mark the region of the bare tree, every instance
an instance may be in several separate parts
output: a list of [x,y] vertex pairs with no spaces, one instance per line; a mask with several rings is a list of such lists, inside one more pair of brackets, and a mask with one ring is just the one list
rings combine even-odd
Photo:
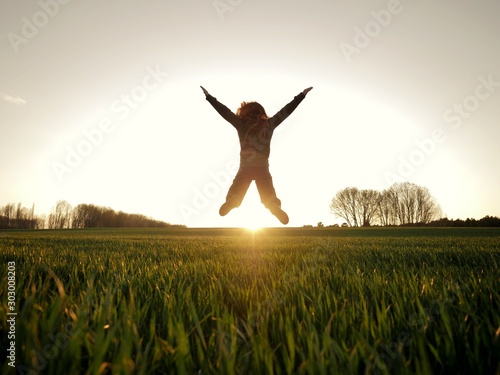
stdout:
[[442,213],[441,209],[439,205],[435,199],[430,193],[428,189],[424,187],[418,186],[416,193],[417,208],[416,213],[416,222],[424,223],[428,223],[433,220],[440,218]]
[[386,189],[379,194],[379,198],[377,204],[376,216],[378,223],[384,226],[397,225],[397,213],[396,215],[397,207],[397,197],[394,191],[390,189]]
[[46,215],[40,215],[35,217],[35,227],[32,229],[42,229],[46,228],[47,219]]
[[392,217],[394,224],[405,225],[423,223],[427,223],[439,217],[441,211],[439,206],[436,201],[432,196],[427,188],[408,182],[393,184],[385,193],[388,206],[386,214]]
[[381,192],[373,190],[361,190],[351,187],[339,191],[332,200],[330,207],[331,212],[335,215],[346,220],[349,226],[369,226],[374,224],[389,225],[402,225],[426,223],[438,218],[441,213],[439,206],[435,200],[431,195],[428,189],[408,182],[394,184],[389,188]]
[[416,185],[408,182],[403,183],[397,183],[392,185],[390,189],[396,192],[395,193],[398,198],[397,203],[397,214],[400,224],[414,224],[414,216],[416,201],[415,193],[416,189],[415,190]]
[[346,221],[349,226],[358,226],[358,210],[357,206],[359,189],[352,187],[338,191],[335,196],[332,200],[330,204],[330,209],[331,213],[338,217],[342,218]]
[[102,226],[105,227],[115,227],[117,226],[117,222],[116,218],[117,218],[115,211],[113,209],[106,207],[102,207],[101,210],[101,218]]
[[377,207],[380,193],[374,190],[368,189],[364,190],[359,190],[357,198],[358,202],[357,201],[358,220],[362,226],[369,226],[373,224],[373,221],[376,215]]
[[71,227],[71,216],[72,210],[71,206],[68,202],[64,201],[58,201],[52,211],[49,215],[48,220],[48,229],[63,229]]
[[6,205],[1,209],[2,223],[2,227],[5,228],[11,228],[13,223],[15,219],[15,204],[11,203]]
[[73,224],[72,225],[73,228],[85,228],[96,227],[103,226],[100,223],[101,209],[95,205],[89,204],[78,204],[74,209],[72,215]]
[[361,190],[351,187],[339,191],[332,200],[330,207],[330,211],[336,216],[342,218],[347,222],[349,226],[369,226],[373,224],[376,219],[378,205],[378,201],[380,198],[380,193],[374,190]]

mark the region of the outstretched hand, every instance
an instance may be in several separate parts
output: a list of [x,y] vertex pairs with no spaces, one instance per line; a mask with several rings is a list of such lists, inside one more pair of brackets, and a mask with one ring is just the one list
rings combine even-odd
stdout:
[[206,96],[210,95],[209,94],[207,90],[202,86],[200,86]]
[[304,89],[303,92],[304,95],[308,95],[306,94],[314,88],[312,87],[311,87]]

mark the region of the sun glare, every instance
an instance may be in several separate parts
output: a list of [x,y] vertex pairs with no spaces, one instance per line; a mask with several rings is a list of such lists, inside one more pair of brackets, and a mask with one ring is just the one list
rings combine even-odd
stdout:
[[248,226],[247,224],[246,229],[249,231],[254,233],[259,231],[261,228],[260,226],[252,224],[249,225]]
[[253,208],[249,207],[244,207],[241,212],[242,215],[241,226],[252,232],[256,232],[263,227],[263,221],[262,216],[268,213],[262,210],[258,210],[258,207]]
[[279,222],[261,202],[254,182],[252,183],[241,205],[237,208],[230,212],[231,218],[231,225],[246,229],[251,232],[256,232],[265,227],[270,227],[279,225]]

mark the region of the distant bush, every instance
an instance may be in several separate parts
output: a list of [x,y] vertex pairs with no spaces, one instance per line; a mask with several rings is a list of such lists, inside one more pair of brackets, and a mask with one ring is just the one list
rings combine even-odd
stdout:
[[468,218],[464,220],[459,219],[451,220],[447,218],[443,218],[428,223],[424,226],[435,227],[500,227],[500,218],[487,215],[481,219],[478,220],[474,219]]

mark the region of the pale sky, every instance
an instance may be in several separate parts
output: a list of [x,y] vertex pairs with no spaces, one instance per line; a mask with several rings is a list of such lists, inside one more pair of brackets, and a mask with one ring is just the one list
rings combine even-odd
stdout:
[[427,187],[450,219],[500,215],[500,176],[498,172],[500,128],[500,5],[499,1],[425,0],[378,1],[276,0],[165,0],[133,1],[61,0],[11,1],[0,2],[0,161],[0,205],[20,202],[27,208],[34,204],[36,214],[47,214],[59,199],[73,204],[91,203],[187,226],[282,226],[261,204],[253,183],[241,207],[222,218],[217,214],[238,166],[239,146],[236,130],[218,115],[203,96],[200,84],[235,112],[242,101],[258,100],[271,116],[306,87],[315,87],[288,120],[276,130],[271,146],[270,168],[278,197],[290,218],[289,226],[342,222],[329,213],[328,205],[338,190],[349,187],[383,190],[396,180],[408,181]]

